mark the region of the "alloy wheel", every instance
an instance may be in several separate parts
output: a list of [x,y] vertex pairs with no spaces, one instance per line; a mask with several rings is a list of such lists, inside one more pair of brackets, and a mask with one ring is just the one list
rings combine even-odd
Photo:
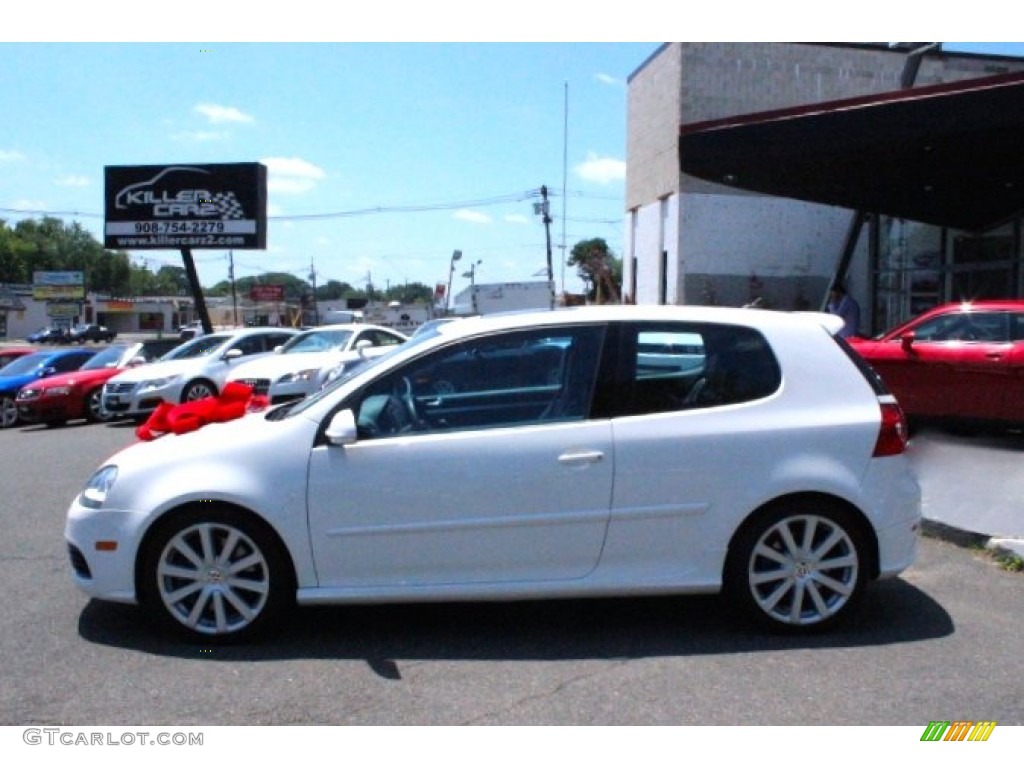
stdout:
[[156,567],[156,578],[159,597],[166,611],[187,630],[203,635],[225,635],[241,631],[258,619],[271,596],[271,568],[267,555],[246,532],[230,524],[214,522],[199,522],[184,528],[172,536],[160,554]]

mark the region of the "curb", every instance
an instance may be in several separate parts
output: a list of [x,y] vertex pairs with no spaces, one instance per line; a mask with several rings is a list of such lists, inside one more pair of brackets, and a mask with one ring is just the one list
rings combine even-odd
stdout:
[[939,522],[922,518],[921,531],[922,535],[942,540],[964,548],[984,548],[998,555],[1004,555],[1024,558],[1024,539],[995,536],[991,536],[961,529]]

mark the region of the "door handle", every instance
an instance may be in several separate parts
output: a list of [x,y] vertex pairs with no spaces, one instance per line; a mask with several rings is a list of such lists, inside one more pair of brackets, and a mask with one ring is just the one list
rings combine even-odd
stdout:
[[563,453],[558,458],[559,463],[564,464],[572,464],[595,463],[602,461],[605,454],[601,451],[593,450],[591,451],[576,451]]

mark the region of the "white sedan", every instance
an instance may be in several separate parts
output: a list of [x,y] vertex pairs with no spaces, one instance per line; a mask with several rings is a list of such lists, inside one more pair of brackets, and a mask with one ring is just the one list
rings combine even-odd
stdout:
[[229,380],[237,380],[251,386],[256,394],[267,395],[274,404],[300,399],[319,389],[331,371],[339,367],[343,368],[385,354],[408,339],[404,334],[386,327],[356,323],[319,327],[303,331],[276,350],[276,354],[239,365],[229,374]]
[[[904,454],[907,441],[903,413],[877,377],[834,335],[839,325],[833,316],[717,308],[621,306],[484,317],[441,326],[301,401],[127,448],[101,466],[70,506],[65,530],[75,583],[92,598],[138,604],[164,625],[202,643],[243,639],[274,626],[293,604],[544,598],[726,592],[747,617],[769,627],[800,631],[825,627],[849,615],[871,579],[898,574],[914,560],[920,517],[920,489]],[[641,364],[651,344],[686,350],[653,366]]]
[[222,331],[192,339],[177,347],[155,363],[125,371],[107,381],[103,390],[103,409],[113,417],[141,418],[152,412],[162,402],[181,403],[218,395],[233,369],[244,361],[269,354],[297,333],[295,329],[275,327],[260,327]]

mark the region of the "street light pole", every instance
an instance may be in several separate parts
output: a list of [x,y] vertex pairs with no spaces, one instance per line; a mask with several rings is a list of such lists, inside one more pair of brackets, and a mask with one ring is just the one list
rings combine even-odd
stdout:
[[461,250],[454,250],[451,257],[450,264],[449,278],[448,282],[447,291],[445,297],[445,315],[451,314],[450,313],[452,282],[455,262],[462,258],[462,254]]

